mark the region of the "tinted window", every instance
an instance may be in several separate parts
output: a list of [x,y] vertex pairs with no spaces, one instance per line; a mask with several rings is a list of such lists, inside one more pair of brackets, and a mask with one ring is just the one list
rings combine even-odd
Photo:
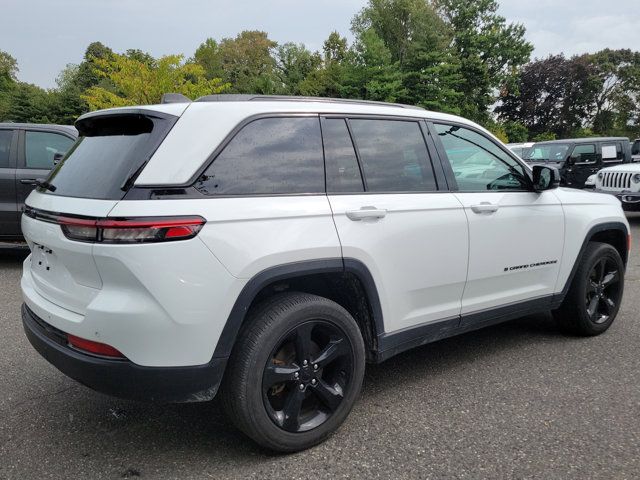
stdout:
[[573,160],[578,163],[595,163],[597,159],[596,154],[596,149],[594,144],[583,144],[579,145],[576,145],[571,155]]
[[324,172],[321,137],[319,119],[315,117],[310,118],[267,118],[254,121],[243,128],[231,141],[217,157],[195,186],[205,194],[218,195],[320,193],[325,191],[324,184]]
[[81,136],[66,156],[53,170],[48,180],[56,187],[55,192],[46,191],[49,194],[74,197],[104,199],[122,199],[136,175],[146,163],[168,132],[175,121],[174,117],[160,118],[134,114],[125,114],[86,118],[76,124]]
[[5,168],[9,166],[9,159],[11,143],[13,135],[13,130],[0,130],[0,168]]
[[507,190],[524,190],[528,189],[524,167],[511,157],[488,138],[471,130],[456,126],[436,124],[435,127],[445,150],[455,176],[460,191]]
[[351,119],[350,123],[359,154],[367,186],[367,191],[382,192],[432,191],[437,189],[432,167],[430,163],[426,146],[418,122],[409,121]]
[[25,138],[25,164],[26,168],[39,169],[51,169],[54,165],[54,154],[59,153],[64,154],[69,150],[74,141],[70,138],[60,134],[47,132],[27,131]]
[[327,188],[327,192],[360,192],[364,191],[363,184],[354,148],[344,119],[326,119],[323,123],[322,131],[324,144]]

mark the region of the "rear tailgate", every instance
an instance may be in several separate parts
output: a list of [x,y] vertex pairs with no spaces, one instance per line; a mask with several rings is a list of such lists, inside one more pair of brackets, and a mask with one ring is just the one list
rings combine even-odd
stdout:
[[82,315],[87,307],[103,285],[93,257],[93,244],[73,241],[66,238],[59,225],[45,221],[47,213],[85,216],[106,217],[116,204],[115,200],[95,200],[47,195],[34,191],[27,200],[26,206],[39,212],[37,217],[22,215],[22,230],[32,252],[25,265],[24,273],[31,285],[39,295],[56,305]]

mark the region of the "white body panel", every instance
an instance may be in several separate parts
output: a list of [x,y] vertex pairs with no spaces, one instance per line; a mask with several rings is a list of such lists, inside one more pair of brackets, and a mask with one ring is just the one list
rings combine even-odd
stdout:
[[[464,206],[469,224],[469,265],[467,281],[462,302],[462,314],[476,312],[498,306],[552,294],[556,283],[561,259],[564,239],[564,216],[560,203],[553,192],[506,192],[456,193],[455,195]],[[473,211],[484,205],[493,207],[495,211]],[[543,262],[556,262],[538,266],[531,266]]]
[[[331,195],[330,200],[333,210],[344,257],[360,260],[369,268],[376,284],[385,320],[385,331],[390,332],[459,315],[467,268],[468,234],[467,222],[462,208],[455,196],[449,193],[420,194],[348,195]],[[385,218],[354,221],[347,217],[347,213],[371,206],[387,211]]]

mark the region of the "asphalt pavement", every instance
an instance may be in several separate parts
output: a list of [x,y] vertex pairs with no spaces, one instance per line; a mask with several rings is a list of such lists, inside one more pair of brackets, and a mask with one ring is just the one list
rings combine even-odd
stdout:
[[19,280],[24,254],[0,253],[0,479],[108,479],[131,478],[167,479],[218,478],[321,479],[325,478],[526,479],[640,479],[640,285],[640,217],[630,218],[635,241],[626,277],[626,292],[619,316],[607,333],[595,338],[571,338],[560,334],[549,315],[531,316],[415,349],[375,366],[368,366],[362,395],[343,427],[323,445],[294,455],[270,455],[242,435],[225,418],[216,402],[165,406],[123,401],[98,394],[65,377],[36,353],[25,338],[21,327]]

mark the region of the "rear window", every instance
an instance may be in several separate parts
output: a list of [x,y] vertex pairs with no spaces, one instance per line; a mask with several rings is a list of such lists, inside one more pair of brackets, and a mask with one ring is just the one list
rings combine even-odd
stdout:
[[65,156],[49,175],[48,182],[55,187],[55,191],[41,191],[48,194],[73,197],[118,200],[122,199],[143,167],[160,144],[177,119],[171,116],[162,117],[153,115],[129,114],[120,114],[86,118],[76,123],[80,137]]

